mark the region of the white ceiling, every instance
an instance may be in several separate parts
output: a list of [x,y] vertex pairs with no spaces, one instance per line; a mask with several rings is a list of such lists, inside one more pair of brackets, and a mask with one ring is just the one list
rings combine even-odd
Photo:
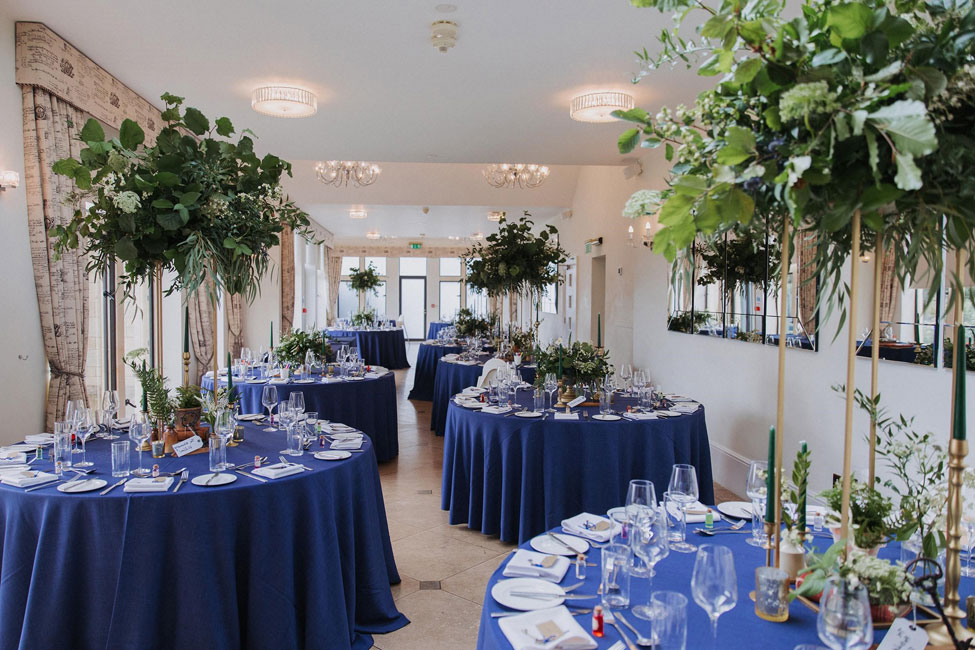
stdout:
[[[6,15],[45,23],[129,86],[156,104],[163,90],[183,96],[210,116],[228,115],[238,127],[250,127],[261,136],[257,146],[291,160],[356,159],[375,161],[477,163],[508,161],[574,165],[621,163],[614,143],[621,124],[585,124],[569,120],[567,106],[572,95],[583,90],[625,89],[645,108],[691,100],[696,84],[686,72],[659,71],[650,82],[631,87],[628,80],[637,67],[633,50],[654,45],[655,33],[670,20],[654,10],[632,8],[627,0],[455,0],[457,11],[447,15],[436,12],[437,0],[289,0],[283,3],[254,0],[126,0],[4,0]],[[319,113],[310,119],[284,120],[257,115],[248,107],[251,89],[271,81],[301,85],[319,94]],[[457,47],[442,55],[429,44],[429,23],[445,16],[460,24]]]

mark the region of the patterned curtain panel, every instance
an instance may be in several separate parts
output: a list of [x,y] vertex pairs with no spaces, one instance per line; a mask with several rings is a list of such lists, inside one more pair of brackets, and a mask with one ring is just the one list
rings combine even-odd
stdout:
[[39,87],[22,86],[25,171],[30,245],[43,341],[51,373],[45,414],[47,430],[53,430],[53,422],[62,419],[68,399],[87,399],[84,374],[87,353],[88,290],[85,268],[86,260],[76,251],[66,251],[58,261],[54,260],[53,242],[48,239],[48,229],[56,225],[66,225],[73,217],[74,208],[65,204],[64,199],[74,188],[73,182],[52,172],[51,167],[59,159],[79,156],[80,146],[75,133],[85,121],[85,114]]
[[326,266],[328,298],[327,318],[328,324],[333,324],[337,318],[338,306],[338,296],[341,277],[341,266],[342,256],[333,248],[326,248]]
[[243,300],[240,294],[230,295],[228,314],[228,327],[230,335],[229,348],[234,358],[239,358],[241,350],[244,344],[243,329]]
[[215,315],[212,303],[208,294],[207,287],[202,287],[189,297],[190,331],[191,346],[196,363],[197,373],[196,383],[199,385],[204,374],[212,368],[214,350],[213,329],[213,319]]
[[295,263],[294,236],[291,228],[287,228],[280,234],[281,258],[281,336],[292,331],[295,305]]
[[800,285],[798,300],[799,321],[804,333],[811,338],[816,330],[817,281],[814,276],[814,259],[817,247],[816,239],[813,235],[800,232],[797,241],[797,250],[798,254],[797,265]]
[[886,327],[883,323],[892,323],[895,319],[895,312],[897,293],[900,287],[894,271],[894,249],[892,244],[883,252],[881,274],[881,290],[880,309],[881,331]]

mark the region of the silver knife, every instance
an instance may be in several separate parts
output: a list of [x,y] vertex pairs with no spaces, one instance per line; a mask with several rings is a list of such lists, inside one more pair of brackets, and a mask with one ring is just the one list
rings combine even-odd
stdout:
[[24,490],[24,492],[29,492],[46,487],[61,481],[58,477],[57,479],[48,481],[44,483],[32,486]]
[[263,483],[267,483],[267,479],[262,478],[250,473],[239,469],[235,471],[239,472],[238,473],[258,481]]
[[510,591],[509,595],[518,597],[540,599],[556,599],[560,598],[568,600],[569,599],[591,599],[599,596],[596,594],[590,595],[569,593],[571,594],[561,594],[545,592],[517,591]]
[[563,547],[568,550],[577,555],[582,552],[573,547],[553,533],[551,532],[547,532],[547,535],[553,539]]
[[125,483],[129,478],[124,478],[100,492],[100,495],[106,495],[115,488]]

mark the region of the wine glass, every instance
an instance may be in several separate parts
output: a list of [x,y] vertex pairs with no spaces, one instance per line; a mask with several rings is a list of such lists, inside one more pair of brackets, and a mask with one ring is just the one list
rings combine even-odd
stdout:
[[135,445],[139,453],[139,467],[131,472],[132,475],[139,477],[145,477],[149,476],[151,472],[147,469],[143,468],[143,453],[142,446],[148,438],[151,432],[151,425],[139,416],[133,415],[129,428],[129,437]]
[[558,388],[558,380],[555,373],[548,373],[545,377],[543,385],[548,395],[549,407],[546,411],[549,412],[554,412],[555,399]]
[[630,540],[633,553],[642,560],[648,568],[648,605],[634,606],[633,611],[634,615],[642,619],[652,621],[656,612],[649,598],[653,591],[652,586],[655,573],[654,568],[657,563],[669,554],[669,545],[667,539],[667,523],[664,515],[655,511],[654,507],[644,508],[640,507],[635,510],[634,515],[630,520]]
[[[686,464],[675,464],[672,469],[668,490],[673,500],[679,504],[683,528],[686,532],[686,515],[687,505],[696,502],[699,495],[696,471],[692,465]],[[696,547],[686,541],[686,534],[684,539],[671,545],[671,549],[678,552],[693,552]]]
[[119,436],[114,433],[112,426],[120,404],[117,390],[106,390],[103,394],[101,406],[105,414],[106,424],[106,433],[101,437],[111,440],[117,439]]
[[262,405],[268,410],[269,426],[262,430],[266,432],[273,432],[278,430],[274,425],[273,414],[273,409],[278,405],[278,394],[277,387],[272,385],[264,385],[262,395]]
[[80,449],[81,461],[73,461],[71,466],[84,468],[93,466],[93,462],[87,461],[86,452],[86,443],[88,439],[97,429],[97,415],[95,409],[87,408],[76,411],[76,434]]
[[304,396],[302,391],[293,391],[289,397],[289,407],[296,412],[298,420],[304,413],[306,408]]
[[737,600],[738,588],[733,555],[728,547],[709,544],[702,544],[698,549],[691,580],[691,589],[694,600],[708,615],[712,623],[713,647],[717,647],[717,628],[718,618],[721,614],[735,607]]
[[[655,487],[651,481],[642,479],[634,479],[629,482],[625,503],[625,508],[631,520],[636,518],[638,511],[648,510],[652,513],[656,505]],[[637,557],[631,564],[630,573],[636,577],[649,577],[651,570]]]
[[818,638],[833,650],[865,650],[870,647],[873,641],[873,623],[866,589],[861,583],[854,588],[846,581],[835,575],[828,580],[820,601],[820,607],[817,619]]
[[631,363],[625,363],[620,366],[619,372],[619,377],[623,380],[624,384],[623,386],[624,390],[629,390],[629,381],[633,376],[633,371]]
[[975,566],[973,566],[972,556],[975,549],[975,487],[966,487],[963,491],[963,497],[965,506],[962,510],[962,524],[964,525],[967,535],[967,543],[966,548],[968,552],[968,558],[966,566],[962,568],[962,575],[968,577],[975,577]]
[[[215,420],[215,432],[222,440],[225,447],[232,437],[236,428],[236,414],[231,409],[223,409],[217,413]],[[230,468],[231,464],[227,462],[221,462],[219,470],[225,470]]]
[[746,495],[751,499],[752,509],[752,536],[746,540],[746,544],[764,548],[767,543],[767,539],[764,530],[764,516],[767,493],[767,461],[754,460],[750,462],[746,482]]

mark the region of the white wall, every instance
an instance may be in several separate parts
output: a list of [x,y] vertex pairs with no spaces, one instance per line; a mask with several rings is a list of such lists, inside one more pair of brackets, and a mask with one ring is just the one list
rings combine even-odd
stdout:
[[[269,343],[271,322],[273,321],[275,346],[280,339],[281,333],[281,323],[280,246],[276,246],[270,250],[271,262],[269,270],[261,282],[260,292],[251,304],[245,304],[243,311],[243,330],[244,345],[256,352],[262,349],[268,349]],[[300,299],[296,296],[296,303]]]
[[15,51],[14,17],[0,4],[0,91],[0,113],[3,117],[0,133],[0,170],[15,170],[21,175],[20,187],[0,192],[0,246],[3,262],[3,280],[0,296],[6,315],[0,322],[0,382],[4,388],[0,393],[0,411],[4,416],[5,425],[0,431],[0,442],[11,442],[22,439],[25,434],[43,431],[47,371],[46,360],[41,335],[29,244],[24,170],[21,91],[15,83],[14,55]]

